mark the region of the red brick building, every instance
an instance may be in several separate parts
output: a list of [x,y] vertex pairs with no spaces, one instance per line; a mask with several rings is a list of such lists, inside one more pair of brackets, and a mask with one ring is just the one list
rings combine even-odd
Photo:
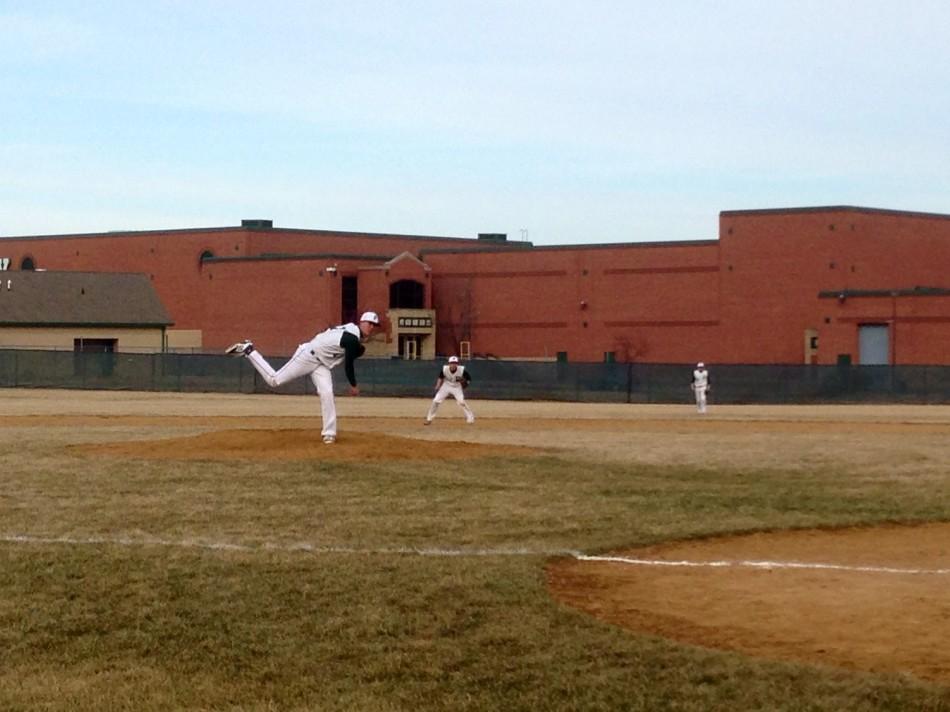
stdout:
[[473,354],[518,359],[616,360],[662,363],[839,363],[950,364],[950,215],[837,206],[831,207],[721,212],[718,240],[536,247],[490,235],[477,239],[373,234],[275,228],[267,221],[245,221],[241,227],[182,230],[18,237],[0,239],[0,267],[6,259],[8,268],[146,273],[175,323],[169,334],[169,344],[218,351],[237,338],[252,337],[264,353],[285,354],[317,330],[353,317],[362,309],[375,309],[387,317],[387,335],[370,353],[430,357],[469,346]]

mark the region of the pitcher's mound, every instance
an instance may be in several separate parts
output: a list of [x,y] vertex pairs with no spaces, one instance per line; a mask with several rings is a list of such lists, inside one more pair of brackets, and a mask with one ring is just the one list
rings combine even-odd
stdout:
[[161,440],[83,444],[70,446],[70,450],[77,453],[148,459],[185,460],[322,460],[342,461],[454,460],[496,456],[512,456],[536,454],[537,450],[525,447],[492,445],[475,443],[420,440],[369,432],[348,432],[338,437],[334,444],[324,445],[319,429],[241,429],[209,432],[201,435]]
[[602,619],[631,629],[707,647],[728,649],[765,657],[822,663],[872,672],[909,673],[924,679],[950,682],[950,526],[947,522],[924,525],[780,532],[671,543],[617,554],[614,561],[562,559],[548,567],[548,581],[555,598]]

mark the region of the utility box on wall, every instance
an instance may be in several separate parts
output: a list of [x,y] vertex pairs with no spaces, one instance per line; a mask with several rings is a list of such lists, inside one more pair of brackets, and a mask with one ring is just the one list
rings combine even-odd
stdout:
[[819,342],[818,331],[815,329],[805,329],[804,334],[804,364],[818,364],[818,346]]

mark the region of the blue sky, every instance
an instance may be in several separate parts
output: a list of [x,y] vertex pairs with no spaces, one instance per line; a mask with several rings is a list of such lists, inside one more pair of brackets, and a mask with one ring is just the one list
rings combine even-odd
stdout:
[[843,204],[950,213],[950,41],[950,3],[925,0],[889,1],[605,0],[436,1],[188,2],[59,2],[0,0],[0,88],[0,235],[226,226],[247,218],[269,218],[282,227],[461,236],[498,231],[539,245],[716,238],[720,210]]

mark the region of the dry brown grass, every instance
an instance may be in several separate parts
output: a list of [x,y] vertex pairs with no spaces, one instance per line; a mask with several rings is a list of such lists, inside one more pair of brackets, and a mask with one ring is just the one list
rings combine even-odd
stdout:
[[[340,449],[310,443],[320,426],[315,397],[0,390],[0,534],[0,644],[5,654],[0,676],[0,709],[116,709],[441,709],[686,709],[944,709],[950,707],[950,689],[899,676],[847,674],[831,669],[704,650],[626,633],[552,602],[544,586],[543,567],[555,550],[602,551],[746,531],[950,519],[946,494],[950,481],[950,407],[843,407],[813,408],[716,407],[703,419],[684,406],[637,406],[472,402],[479,421],[469,428],[449,402],[431,427],[421,425],[428,400],[340,398]],[[430,548],[457,549],[462,556],[411,556],[395,552]],[[240,431],[247,437],[242,456],[225,456]],[[445,463],[440,455],[457,451],[466,456]]]

